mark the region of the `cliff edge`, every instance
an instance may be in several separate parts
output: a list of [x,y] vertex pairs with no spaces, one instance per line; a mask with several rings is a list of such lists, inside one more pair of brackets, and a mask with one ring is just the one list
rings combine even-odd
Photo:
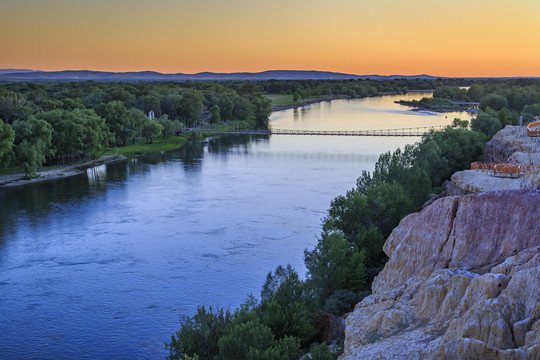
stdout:
[[532,190],[498,191],[442,198],[420,211],[404,218],[385,243],[384,250],[390,259],[372,285],[372,295],[363,300],[347,318],[345,350],[341,360],[364,359],[540,359],[540,193]]

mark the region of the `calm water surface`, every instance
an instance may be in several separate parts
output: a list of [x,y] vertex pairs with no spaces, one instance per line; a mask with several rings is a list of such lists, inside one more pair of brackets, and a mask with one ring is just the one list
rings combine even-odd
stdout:
[[[262,137],[237,136],[216,138],[189,144],[176,151],[145,156],[88,170],[85,174],[51,182],[0,189],[0,359],[161,359],[167,354],[163,344],[178,327],[178,314],[193,314],[198,304],[237,307],[251,292],[257,297],[266,274],[280,264],[291,264],[304,275],[303,250],[314,247],[330,200],[353,187],[362,170],[371,171],[380,153],[414,142],[419,138],[274,136]],[[422,93],[403,96],[389,96],[358,100],[340,100],[274,113],[271,118],[273,128],[346,130],[379,129],[447,124],[456,116],[469,120],[468,114],[437,115],[413,112],[393,101],[405,97],[419,99]]]

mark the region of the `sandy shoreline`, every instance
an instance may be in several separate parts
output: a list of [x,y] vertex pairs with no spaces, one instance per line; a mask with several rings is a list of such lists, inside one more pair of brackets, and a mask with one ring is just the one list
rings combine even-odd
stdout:
[[88,169],[94,167],[107,163],[121,160],[125,158],[122,154],[116,155],[108,156],[82,164],[62,166],[44,170],[38,172],[38,177],[33,179],[25,179],[25,175],[23,172],[14,174],[0,175],[0,187],[5,187],[18,186],[33,183],[63,178],[83,173]]

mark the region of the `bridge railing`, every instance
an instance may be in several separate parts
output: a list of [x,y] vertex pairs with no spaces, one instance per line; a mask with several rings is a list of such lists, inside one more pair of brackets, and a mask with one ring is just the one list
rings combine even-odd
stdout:
[[388,129],[366,130],[314,130],[292,129],[272,129],[268,130],[260,129],[219,129],[211,127],[199,128],[186,128],[183,132],[203,133],[226,134],[241,134],[264,135],[297,135],[320,136],[416,136],[414,137],[421,136],[432,129],[439,129],[444,127],[439,126],[437,127],[416,127],[408,128]]

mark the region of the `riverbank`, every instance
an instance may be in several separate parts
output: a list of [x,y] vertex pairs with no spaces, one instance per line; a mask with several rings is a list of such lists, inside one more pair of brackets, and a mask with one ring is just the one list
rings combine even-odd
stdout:
[[24,172],[12,173],[13,174],[0,175],[0,187],[16,186],[39,182],[46,181],[77,175],[87,170],[87,169],[108,163],[125,159],[126,157],[121,154],[112,155],[104,156],[99,159],[79,164],[64,166],[41,167],[38,170],[38,175],[36,178],[28,179],[25,176]]
[[6,174],[0,175],[0,187],[17,186],[33,183],[58,179],[80,174],[93,167],[141,155],[147,153],[161,152],[174,150],[181,147],[189,139],[179,136],[172,136],[165,140],[156,140],[153,144],[148,144],[143,140],[118,148],[113,148],[108,150],[98,159],[86,162],[69,165],[41,166],[38,170],[38,177],[31,179],[27,179],[23,170]]

